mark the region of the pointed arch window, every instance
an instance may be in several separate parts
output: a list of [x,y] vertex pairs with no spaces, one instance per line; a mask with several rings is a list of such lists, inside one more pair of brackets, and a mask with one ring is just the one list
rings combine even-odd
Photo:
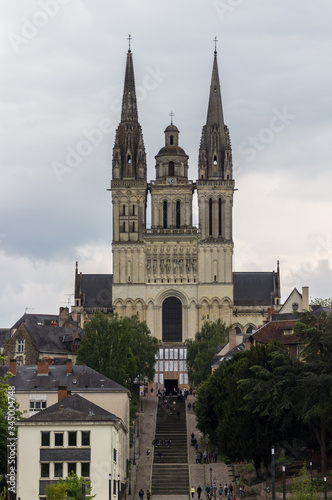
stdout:
[[168,210],[167,201],[164,201],[163,204],[163,228],[166,229],[167,229],[167,212]]
[[180,201],[177,201],[176,204],[176,227],[178,230],[181,226],[181,206]]
[[125,216],[125,205],[123,205],[122,208],[122,213],[123,211],[122,215]]
[[174,170],[175,172],[174,163],[175,162],[171,161],[169,163],[169,167],[168,172],[169,176],[174,176]]
[[213,165],[216,166],[217,166],[217,156],[216,155],[214,156]]
[[135,216],[135,205],[132,205],[132,215]]
[[213,204],[211,197],[209,200],[209,236],[212,236],[212,220]]
[[131,162],[131,156],[129,155],[128,154],[127,159],[128,164],[132,163]]
[[222,234],[222,200],[223,199],[219,198],[218,203],[218,233],[220,237]]

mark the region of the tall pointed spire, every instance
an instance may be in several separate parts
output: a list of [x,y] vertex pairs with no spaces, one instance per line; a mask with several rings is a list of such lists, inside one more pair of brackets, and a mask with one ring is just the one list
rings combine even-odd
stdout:
[[127,55],[126,67],[123,96],[122,105],[121,122],[125,122],[129,121],[134,122],[138,122],[137,105],[134,74],[132,55],[130,48],[129,49]]
[[217,52],[215,47],[210,90],[206,124],[203,128],[202,133],[199,158],[199,179],[206,179],[216,178],[227,179],[231,179],[231,173],[232,169],[231,160],[231,148],[228,130],[224,123],[220,85],[217,58]]
[[[141,126],[138,121],[137,103],[134,74],[132,53],[129,45],[127,54],[125,76],[122,102],[121,121],[116,132],[115,142],[113,152],[113,179],[146,179],[146,156]],[[130,34],[128,39],[130,44],[131,37]]]

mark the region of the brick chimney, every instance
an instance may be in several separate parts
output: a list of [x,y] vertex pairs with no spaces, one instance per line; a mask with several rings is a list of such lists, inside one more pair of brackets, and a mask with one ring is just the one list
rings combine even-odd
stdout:
[[17,363],[16,359],[11,359],[10,362],[9,371],[14,375],[16,375],[17,369]]
[[71,359],[67,359],[66,366],[66,373],[67,375],[71,375],[72,373],[72,361]]
[[229,330],[229,351],[230,351],[235,348],[237,344],[236,337],[236,329],[233,328]]
[[49,372],[49,361],[48,359],[38,360],[38,368],[37,372],[38,376],[48,376]]
[[62,401],[68,397],[68,395],[67,386],[58,386],[58,402]]

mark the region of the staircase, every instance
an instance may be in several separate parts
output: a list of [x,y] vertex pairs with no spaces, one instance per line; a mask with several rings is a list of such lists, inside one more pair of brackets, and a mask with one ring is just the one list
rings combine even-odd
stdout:
[[[189,474],[187,444],[187,430],[186,423],[185,402],[178,402],[176,397],[167,397],[169,404],[174,408],[172,412],[164,405],[157,410],[156,431],[155,439],[161,442],[171,439],[171,446],[163,444],[154,447],[154,459],[152,473],[152,493],[155,495],[188,495],[189,489]],[[157,456],[160,452],[162,455],[161,459]],[[180,411],[180,419],[177,415],[178,410]],[[172,404],[175,400],[176,405]]]

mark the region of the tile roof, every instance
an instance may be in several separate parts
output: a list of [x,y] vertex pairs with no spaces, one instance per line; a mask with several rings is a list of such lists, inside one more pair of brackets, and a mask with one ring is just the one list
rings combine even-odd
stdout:
[[257,342],[266,344],[275,341],[285,345],[296,344],[300,342],[297,336],[289,333],[285,334],[285,331],[290,331],[294,329],[297,320],[293,319],[292,320],[276,321],[270,321],[264,325],[253,334],[254,340]]

